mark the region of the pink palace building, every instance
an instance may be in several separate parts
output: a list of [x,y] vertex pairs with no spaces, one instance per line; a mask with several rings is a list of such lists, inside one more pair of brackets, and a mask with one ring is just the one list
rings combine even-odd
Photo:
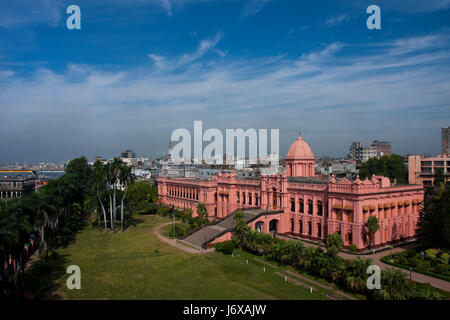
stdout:
[[[381,228],[375,235],[374,239],[376,247],[414,238],[419,214],[419,209],[424,197],[423,183],[418,185],[391,183],[387,177],[374,176],[370,179],[360,180],[358,176],[353,182],[346,179],[336,180],[333,175],[330,179],[322,179],[315,177],[315,158],[308,144],[299,136],[290,148],[285,158],[286,171],[279,174],[248,178],[238,178],[236,173],[220,173],[209,180],[186,178],[176,178],[162,177],[158,178],[158,191],[160,199],[164,204],[180,208],[191,208],[195,217],[197,204],[201,202],[206,204],[209,216],[220,220],[241,209],[258,213],[248,223],[252,229],[267,233],[274,233],[317,241],[324,241],[327,235],[336,232],[341,235],[346,247],[354,243],[360,252],[368,247],[369,240],[365,223],[369,216],[377,216]],[[220,240],[232,238],[230,233],[221,236]]]

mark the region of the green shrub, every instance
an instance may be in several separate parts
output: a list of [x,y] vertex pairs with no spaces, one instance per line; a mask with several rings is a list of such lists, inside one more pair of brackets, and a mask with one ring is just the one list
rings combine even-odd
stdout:
[[440,274],[443,274],[444,275],[448,273],[448,266],[444,264],[439,264],[435,267],[435,271]]
[[234,249],[234,245],[232,241],[228,240],[228,241],[223,242],[223,253],[226,254],[231,255],[233,253]]
[[405,265],[408,265],[409,263],[408,259],[404,256],[400,256],[399,258],[398,256],[398,263]]
[[224,246],[223,242],[217,242],[215,245],[215,250],[218,251],[223,251],[224,247]]
[[433,260],[431,259],[435,259],[438,253],[438,251],[434,249],[429,249],[425,251],[426,256],[427,258]]
[[357,248],[355,244],[353,243],[349,246],[350,252],[355,253],[357,250]]
[[443,264],[447,265],[449,262],[449,254],[448,254],[444,252],[444,254],[443,252],[439,258],[439,261]]

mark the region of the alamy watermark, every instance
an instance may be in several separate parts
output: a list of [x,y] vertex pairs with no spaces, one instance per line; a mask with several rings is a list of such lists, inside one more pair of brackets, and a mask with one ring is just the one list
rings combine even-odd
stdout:
[[71,274],[68,278],[66,282],[67,288],[71,290],[76,289],[81,289],[81,270],[79,266],[75,265],[69,265],[66,271],[67,274]]
[[377,289],[381,289],[381,271],[378,265],[371,265],[367,268],[366,273],[371,276],[369,276],[366,283],[368,289],[370,290]]
[[[214,128],[210,128],[203,132],[203,125],[202,121],[194,121],[194,125],[193,144],[191,134],[189,130],[181,128],[174,130],[171,135],[171,141],[179,142],[172,148],[170,156],[173,163],[189,163],[199,164],[203,163],[212,164],[233,164],[235,160],[244,160],[248,159],[250,163],[260,160],[270,160],[271,163],[278,163],[279,155],[279,129],[270,129],[270,156],[268,153],[268,129],[255,129],[251,128],[244,131],[244,129],[225,129],[226,147],[226,154],[223,153],[224,137],[221,130]],[[248,141],[248,157],[246,157],[246,141]],[[209,142],[204,149],[203,142]],[[235,149],[235,141],[237,142]]]

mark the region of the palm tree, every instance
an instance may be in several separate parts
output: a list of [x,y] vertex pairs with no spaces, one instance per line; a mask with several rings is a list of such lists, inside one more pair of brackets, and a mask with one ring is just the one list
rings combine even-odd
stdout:
[[48,244],[46,240],[45,234],[45,230],[49,225],[52,218],[57,211],[56,207],[51,203],[44,193],[36,193],[32,195],[34,196],[33,207],[35,214],[35,221],[38,226],[41,239],[40,240],[41,244],[40,249],[40,254],[44,249],[44,252],[47,252]]
[[378,220],[376,216],[370,216],[365,224],[368,232],[369,238],[369,247],[371,247],[371,243],[373,242],[375,233],[380,229],[380,224],[379,226]]
[[333,233],[335,234],[330,234],[327,236],[326,243],[327,252],[331,257],[335,258],[342,249],[343,245],[343,243],[341,235],[337,233]]
[[111,190],[114,188],[115,183],[115,179],[113,174],[113,170],[112,163],[107,163],[105,166],[104,176],[105,178],[105,182],[106,182],[108,186],[109,202],[110,222],[110,226],[112,231],[115,231],[114,224],[113,202],[113,198]]
[[344,277],[344,280],[347,287],[348,288],[353,291],[362,292],[367,288],[366,282],[367,274],[367,269],[371,264],[371,259],[365,259],[358,257],[357,259],[351,260]]
[[123,233],[124,229],[124,200],[126,196],[128,188],[128,186],[134,182],[134,177],[129,166],[122,164],[119,176],[120,183],[123,185],[124,189],[124,193],[121,200],[121,207],[120,205],[121,211],[121,230]]
[[97,196],[98,199],[102,209],[104,219],[105,231],[107,230],[107,222],[106,211],[101,198],[100,194],[100,190],[104,190],[106,183],[105,184],[106,174],[105,167],[98,159],[94,164],[94,171],[93,176],[95,189]]
[[380,290],[372,290],[374,295],[374,299],[387,300],[407,300],[411,295],[414,291],[410,282],[406,278],[406,276],[401,270],[389,268],[381,273],[381,279],[382,285]]
[[208,214],[207,209],[205,204],[201,202],[199,202],[197,206],[197,214],[200,220],[200,223],[203,229],[203,230],[205,241],[204,245],[206,250],[206,234],[204,228],[205,225],[207,220]]

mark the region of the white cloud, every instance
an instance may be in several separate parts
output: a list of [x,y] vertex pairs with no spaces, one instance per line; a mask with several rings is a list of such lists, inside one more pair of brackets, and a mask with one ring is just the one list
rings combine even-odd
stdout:
[[173,15],[171,2],[168,0],[161,0],[161,5],[166,11],[168,15],[168,16],[172,17]]
[[11,70],[0,70],[0,80],[8,78],[13,76],[14,74],[15,76],[15,72]]
[[48,24],[53,27],[56,27],[58,22],[61,20],[63,9],[63,2],[60,0],[35,0],[31,2],[28,0],[15,0],[13,1],[4,1],[0,2],[0,27],[11,28],[21,24],[37,22],[43,22]]
[[[223,36],[221,32],[218,32],[213,39],[205,39],[201,41],[197,49],[194,53],[185,54],[179,59],[178,64],[179,65],[184,65],[192,62],[198,59],[211,50],[214,49]],[[219,51],[215,52],[220,52],[219,55],[224,56],[223,52]]]
[[165,67],[166,66],[165,61],[166,60],[165,57],[154,54],[149,54],[148,56],[154,63],[157,68],[161,69]]
[[394,54],[404,54],[421,50],[429,50],[438,47],[442,47],[448,44],[449,36],[440,34],[433,34],[435,35],[420,36],[405,38],[396,40],[390,52]]
[[250,16],[258,14],[271,0],[249,0],[247,1],[242,13],[242,17]]
[[[93,66],[69,65],[66,72],[59,73],[46,69],[39,70],[33,77],[25,79],[16,74],[9,73],[9,77],[0,82],[0,110],[4,124],[0,129],[0,149],[11,148],[24,133],[21,148],[29,148],[36,154],[49,152],[48,147],[64,149],[70,146],[74,156],[87,151],[98,154],[99,146],[127,145],[132,140],[141,153],[160,147],[165,150],[171,130],[179,127],[190,128],[193,120],[203,120],[206,127],[231,128],[247,127],[262,128],[281,128],[281,151],[287,148],[299,128],[308,133],[308,141],[316,154],[338,154],[346,151],[355,135],[362,139],[392,139],[397,153],[420,152],[433,152],[435,146],[439,150],[439,141],[430,144],[430,134],[447,120],[450,97],[450,54],[444,35],[417,37],[417,43],[428,43],[430,38],[445,40],[447,46],[438,46],[431,52],[412,51],[409,39],[400,39],[365,48],[376,50],[369,55],[344,54],[349,44],[332,43],[312,52],[306,53],[295,59],[288,56],[233,60],[229,57],[217,59],[214,64],[196,64],[202,55],[215,47],[220,37],[202,41],[195,52],[167,62],[183,61],[189,67],[173,71],[169,68],[158,70],[140,68],[119,72],[103,71]],[[29,131],[47,144],[40,149],[32,149]],[[152,53],[149,58],[160,62],[162,57]],[[75,82],[74,73],[80,77]]]
[[345,14],[339,14],[339,15],[331,17],[325,21],[325,24],[330,27],[334,27],[343,23],[347,22],[351,19],[349,15]]

